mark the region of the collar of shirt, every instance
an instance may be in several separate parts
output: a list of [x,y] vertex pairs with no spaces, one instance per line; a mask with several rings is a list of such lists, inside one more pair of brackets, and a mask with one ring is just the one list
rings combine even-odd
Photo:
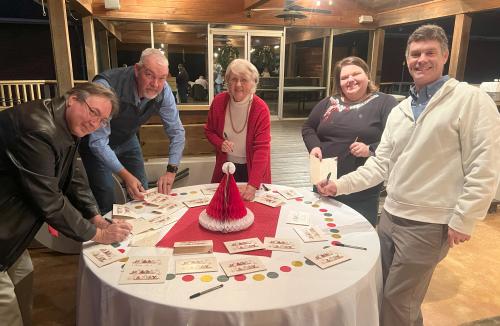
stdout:
[[417,104],[425,103],[429,101],[433,95],[437,92],[450,77],[448,75],[444,75],[434,82],[429,84],[417,91],[415,85],[411,85],[409,93],[412,98],[412,105]]

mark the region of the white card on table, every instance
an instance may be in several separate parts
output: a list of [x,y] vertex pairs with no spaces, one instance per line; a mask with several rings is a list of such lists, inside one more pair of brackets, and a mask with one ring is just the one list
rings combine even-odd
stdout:
[[125,266],[122,272],[119,280],[119,284],[128,284],[151,283],[164,283],[166,279],[168,264],[168,258],[165,256],[136,256],[134,257],[130,257]]
[[324,249],[320,251],[306,255],[304,256],[321,268],[324,269],[343,262],[350,260],[350,258],[335,250],[331,248],[327,248],[329,249]]
[[132,229],[131,233],[135,235],[142,233],[149,230],[153,229],[154,225],[154,224],[149,221],[142,218],[138,218],[136,219],[132,219],[127,221],[128,223],[132,225]]
[[204,195],[209,196],[213,196],[217,190],[218,189],[218,185],[214,185],[209,187],[203,188],[200,190],[202,191]]
[[324,158],[320,160],[316,157],[314,155],[310,155],[310,173],[311,183],[315,185],[321,181],[326,179],[328,174],[331,173],[330,180],[337,180],[337,157],[331,158]]
[[112,215],[113,218],[120,219],[133,219],[141,217],[127,205],[125,205],[113,204]]
[[130,247],[155,247],[159,240],[160,234],[160,232],[155,230],[156,231],[150,231],[142,233],[138,235],[134,235],[129,244]]
[[185,206],[180,203],[176,202],[172,202],[165,204],[158,207],[153,210],[152,212],[155,213],[167,214],[168,215],[172,214],[177,211],[185,207]]
[[93,263],[99,267],[101,267],[127,257],[127,256],[119,251],[115,248],[110,245],[105,245],[99,244],[97,245],[93,245],[84,249],[83,250],[84,255],[88,257]]
[[278,193],[288,200],[291,199],[300,198],[304,197],[303,195],[296,190],[292,188],[286,188],[282,189],[277,189]]
[[266,270],[265,266],[260,259],[256,257],[252,257],[248,256],[249,257],[242,258],[221,262],[220,264],[223,269],[225,273],[228,277],[242,274],[251,273],[259,271]]
[[310,223],[310,214],[305,212],[295,211],[289,211],[287,215],[287,219],[286,223],[289,224],[304,225],[308,226]]
[[278,195],[270,193],[266,193],[255,197],[254,201],[271,207],[276,207],[281,205],[285,202],[284,201],[282,197]]
[[173,255],[197,254],[213,253],[213,240],[200,240],[198,241],[191,241],[175,242],[173,249]]
[[218,270],[217,261],[215,257],[193,257],[195,258],[183,259],[177,259],[175,262],[175,273],[178,274],[192,273],[209,272],[214,272]]
[[247,238],[249,239],[244,239],[224,242],[224,244],[230,254],[236,253],[256,250],[260,249],[264,249],[264,246],[262,242],[257,238]]
[[283,251],[300,252],[300,245],[298,241],[293,239],[274,238],[270,237],[265,237],[264,239],[264,243],[265,249],[270,250]]
[[154,216],[148,220],[152,225],[152,229],[158,229],[175,222],[179,220],[179,217],[173,217],[164,213],[157,213],[153,212]]
[[204,206],[209,204],[211,200],[211,198],[203,197],[204,198],[199,198],[186,201],[184,201],[184,204],[188,207],[192,208],[193,207]]
[[311,226],[307,227],[294,227],[294,229],[300,237],[304,242],[310,242],[325,241],[327,240],[327,236],[316,226]]

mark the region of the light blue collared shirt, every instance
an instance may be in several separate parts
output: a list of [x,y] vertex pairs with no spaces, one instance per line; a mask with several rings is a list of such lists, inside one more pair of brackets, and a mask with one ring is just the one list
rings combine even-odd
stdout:
[[[182,125],[172,92],[168,84],[165,82],[163,90],[165,95],[159,109],[159,114],[163,124],[164,129],[170,140],[169,151],[169,164],[179,165],[181,160],[185,142],[185,131]],[[89,146],[93,153],[109,168],[116,173],[124,168],[118,159],[116,155],[109,145],[109,136],[111,133],[110,125],[106,127],[98,129],[89,135]],[[143,110],[150,99],[144,98],[141,100],[138,96],[137,91],[134,86],[134,98],[139,110]],[[103,79],[96,79],[95,82],[99,83],[108,88],[111,88],[108,82]]]
[[449,75],[444,75],[434,82],[425,86],[417,92],[415,85],[410,87],[410,96],[412,97],[411,106],[413,112],[414,118],[415,123],[422,112],[423,112],[432,97],[443,85],[446,81],[450,79]]

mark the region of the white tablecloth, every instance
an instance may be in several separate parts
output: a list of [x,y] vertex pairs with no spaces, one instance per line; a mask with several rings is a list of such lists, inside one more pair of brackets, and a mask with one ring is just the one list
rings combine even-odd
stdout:
[[[287,212],[293,210],[311,213],[311,225],[318,225],[328,234],[329,242],[302,243],[302,253],[272,251],[272,257],[260,257],[268,270],[246,275],[246,281],[237,281],[231,277],[222,288],[191,300],[189,295],[217,285],[217,276],[224,274],[220,266],[218,272],[194,274],[195,278],[192,282],[182,281],[182,274],[162,284],[117,285],[122,263],[118,262],[99,268],[82,255],[79,268],[77,307],[77,325],[141,325],[335,325],[378,325],[378,311],[382,285],[379,239],[375,231],[363,217],[350,208],[333,200],[325,198],[318,202],[319,197],[306,189],[299,189],[305,196],[302,201],[290,200],[282,207],[275,237],[299,239],[291,224],[286,224]],[[350,257],[350,261],[323,270],[315,265],[294,266],[293,261],[305,262],[304,254],[319,250],[335,239],[344,243],[366,247],[367,251],[342,247],[335,248]],[[169,254],[169,273],[174,273],[174,259],[169,248],[128,248],[129,254],[142,255]],[[238,257],[222,253],[215,253],[216,258],[220,261]],[[191,193],[200,187],[185,187],[175,191]],[[202,282],[201,275],[212,275],[213,281]],[[260,281],[253,279],[254,274],[264,274],[264,279]],[[281,271],[282,266],[292,267],[289,272]],[[267,277],[267,272],[275,272],[276,278]],[[329,227],[326,223],[335,223],[336,227]],[[341,238],[333,238],[332,234],[339,234]],[[339,233],[332,233],[331,229],[336,229]]]

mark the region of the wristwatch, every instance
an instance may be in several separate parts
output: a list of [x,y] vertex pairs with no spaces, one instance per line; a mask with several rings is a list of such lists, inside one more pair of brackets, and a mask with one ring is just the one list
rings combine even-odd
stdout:
[[177,173],[178,169],[178,166],[172,164],[168,164],[167,167],[167,172],[172,173]]

